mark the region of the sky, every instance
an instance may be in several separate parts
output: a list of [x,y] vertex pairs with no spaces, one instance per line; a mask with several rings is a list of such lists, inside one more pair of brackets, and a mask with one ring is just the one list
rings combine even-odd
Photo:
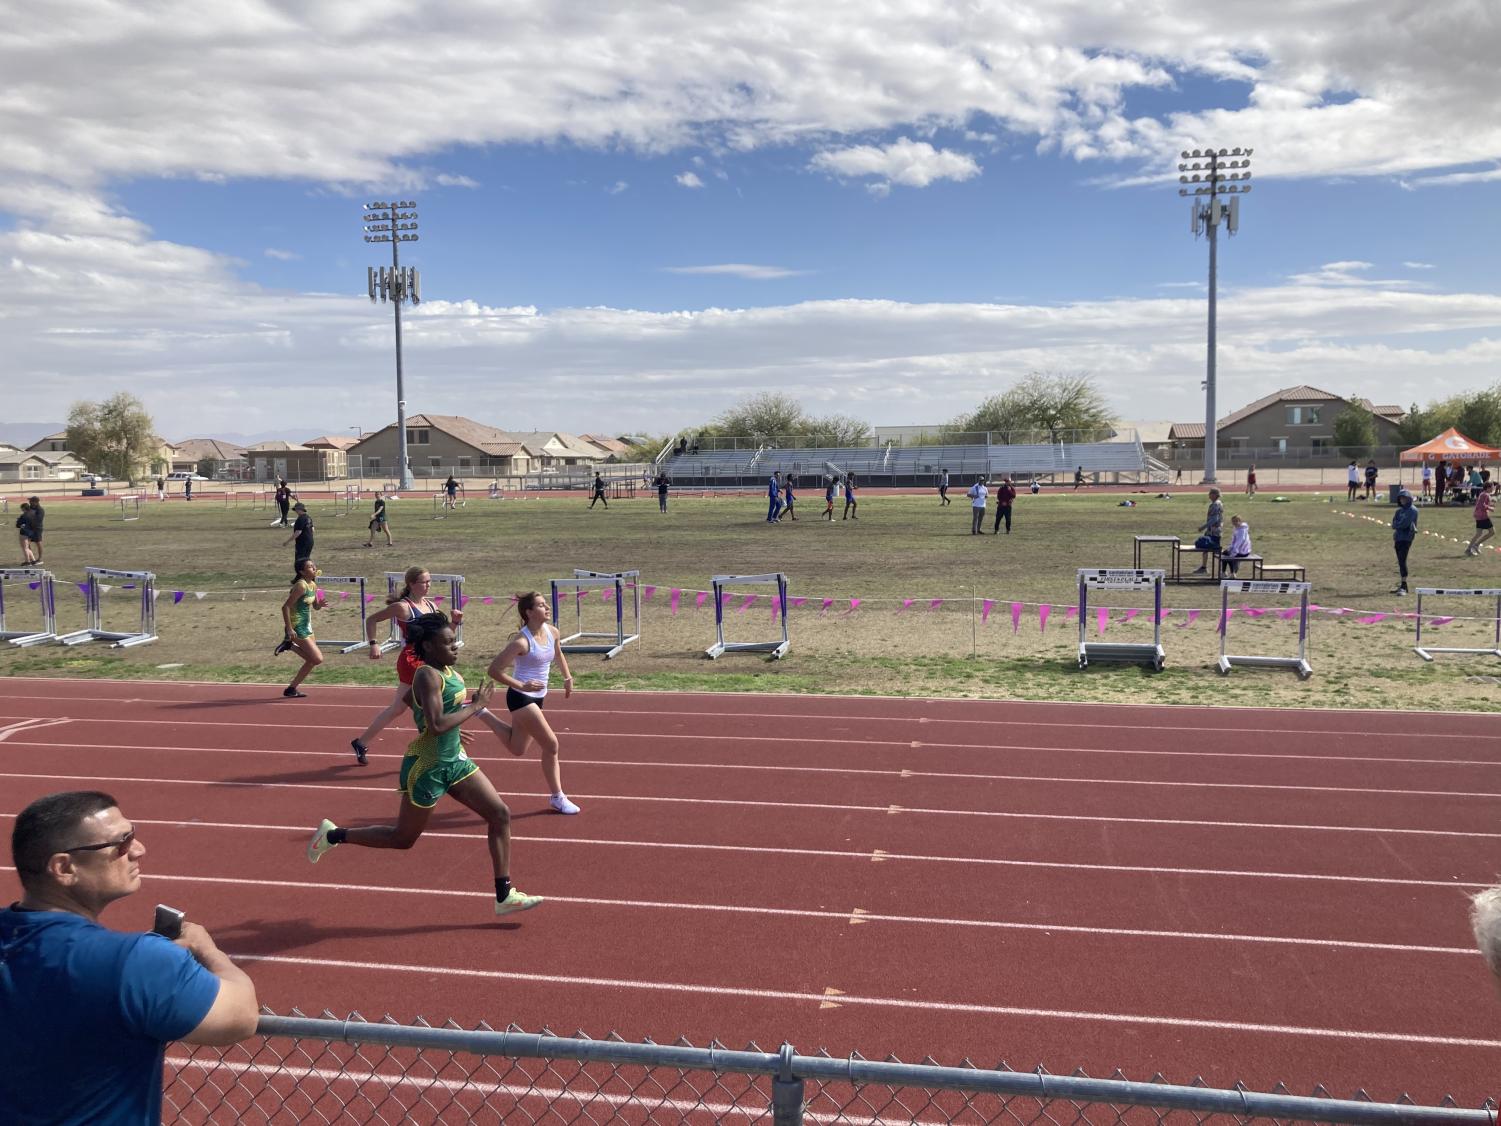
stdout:
[[389,262],[389,247],[363,243],[364,202],[416,200],[420,240],[401,249],[422,276],[423,303],[403,313],[407,411],[465,415],[504,429],[663,435],[706,421],[743,396],[764,391],[880,425],[941,424],[1034,371],[1091,372],[1122,419],[1203,420],[1208,245],[1193,236],[1176,169],[1184,148],[1253,148],[1239,234],[1219,239],[1218,401],[1222,412],[1299,382],[1403,406],[1497,383],[1501,341],[1497,205],[1501,203],[1501,6],[1482,0],[1294,0],[1229,8],[1175,0],[1012,0],[1008,3],[869,2],[533,3],[248,0],[232,5],[0,0],[0,423],[62,421],[72,403],[127,389],[141,398],[166,438],[350,433],[391,423],[396,399],[392,309],[367,300],[365,267]]

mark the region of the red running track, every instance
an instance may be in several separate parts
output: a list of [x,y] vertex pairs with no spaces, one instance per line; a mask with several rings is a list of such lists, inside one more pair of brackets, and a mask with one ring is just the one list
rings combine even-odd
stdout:
[[1479,1103],[1492,1094],[1501,1039],[1488,974],[1468,935],[1465,893],[1494,879],[1501,836],[1501,734],[1492,717],[809,697],[596,693],[552,701],[569,791],[585,811],[572,819],[548,813],[537,763],[506,756],[482,729],[473,750],[516,813],[513,878],[549,901],[528,915],[496,921],[479,820],[447,802],[410,853],[342,847],[310,867],[302,849],[321,816],[351,825],[393,820],[395,776],[409,728],[388,730],[361,769],[346,742],[390,696],[385,690],[313,686],[309,699],[287,702],[265,686],[11,679],[0,704],[0,814],[58,788],[101,787],[117,795],[147,845],[145,890],[105,916],[117,928],[147,928],[155,901],[181,905],[254,975],[263,1002],[283,1013],[293,1007],[620,1035],[861,1052],[1107,1074],[1312,1089]]

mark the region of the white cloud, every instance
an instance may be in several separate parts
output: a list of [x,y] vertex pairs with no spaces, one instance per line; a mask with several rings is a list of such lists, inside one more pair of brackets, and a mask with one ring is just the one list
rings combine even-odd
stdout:
[[1373,263],[1362,261],[1338,261],[1324,264],[1315,271],[1291,275],[1288,280],[1297,285],[1322,286],[1357,286],[1383,288],[1412,288],[1422,284],[1406,279],[1381,279],[1359,276],[1374,268]]
[[293,251],[277,248],[265,248],[264,255],[268,258],[280,261],[301,261],[303,256]]
[[1428,270],[1436,268],[1435,264],[1415,261],[1405,261],[1401,264],[1406,268],[1415,269]]
[[782,267],[732,263],[696,266],[664,267],[664,272],[688,275],[708,275],[731,276],[747,279],[762,280],[801,276],[809,272]]
[[629,184],[623,180],[618,180],[606,187],[605,191],[611,195],[618,195],[628,190]]
[[704,184],[702,180],[697,174],[690,170],[679,174],[675,177],[675,181],[680,185],[686,188],[693,189],[703,188]]
[[971,157],[957,151],[936,149],[930,144],[904,137],[886,146],[863,145],[820,151],[810,161],[810,169],[839,177],[877,177],[876,189],[883,192],[892,184],[922,188],[939,179],[966,180],[980,174],[979,164]]
[[479,182],[466,175],[441,173],[434,176],[432,181],[436,186],[445,187],[459,187],[469,189],[476,189],[480,187]]

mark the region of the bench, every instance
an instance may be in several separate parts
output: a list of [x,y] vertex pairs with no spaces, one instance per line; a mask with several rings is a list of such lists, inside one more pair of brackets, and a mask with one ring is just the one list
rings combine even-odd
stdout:
[[1292,564],[1267,564],[1263,562],[1253,573],[1254,576],[1270,581],[1294,581],[1301,582],[1306,581],[1306,568],[1300,565]]

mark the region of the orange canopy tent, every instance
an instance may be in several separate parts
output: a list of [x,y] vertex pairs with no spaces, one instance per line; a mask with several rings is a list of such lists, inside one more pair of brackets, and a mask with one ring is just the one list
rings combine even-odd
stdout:
[[1429,441],[1400,453],[1400,462],[1436,462],[1442,460],[1450,462],[1484,462],[1501,460],[1501,451],[1472,441],[1452,427]]

